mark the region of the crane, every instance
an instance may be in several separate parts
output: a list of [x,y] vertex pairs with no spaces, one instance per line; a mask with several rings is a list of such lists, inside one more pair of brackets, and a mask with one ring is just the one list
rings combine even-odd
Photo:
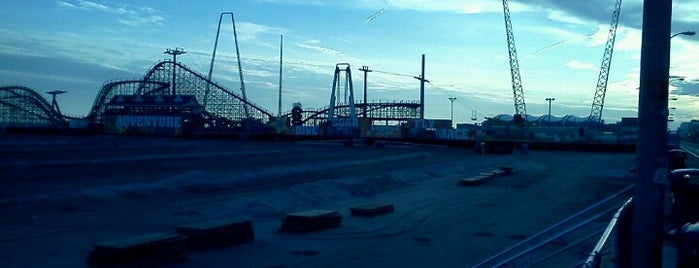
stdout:
[[508,0],[503,0],[504,17],[506,30],[509,55],[509,62],[510,66],[513,91],[513,95],[515,111],[515,116],[521,116],[521,119],[526,119],[526,107],[524,99],[523,91],[516,50],[514,37],[510,15]]
[[613,51],[616,35],[616,31],[619,19],[622,0],[616,0],[607,40],[599,75],[595,93],[591,110],[591,112],[588,118],[588,122],[593,123],[602,123],[602,113],[609,74],[610,67]]

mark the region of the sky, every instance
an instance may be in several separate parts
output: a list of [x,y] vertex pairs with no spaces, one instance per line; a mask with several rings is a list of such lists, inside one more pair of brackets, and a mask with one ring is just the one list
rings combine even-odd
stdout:
[[[349,62],[356,99],[362,101],[364,74],[358,69],[368,65],[367,84],[368,100],[419,101],[421,57],[425,55],[425,112],[425,118],[446,119],[450,117],[450,97],[458,98],[453,103],[454,121],[471,123],[474,114],[478,121],[501,114],[514,114],[514,107],[502,0],[438,1],[410,0],[365,0],[345,1],[323,0],[151,1],[118,0],[8,0],[0,4],[0,86],[21,85],[43,92],[57,89],[69,91],[57,98],[65,115],[86,116],[102,85],[110,81],[141,78],[157,62],[172,58],[163,53],[167,48],[182,48],[187,52],[176,59],[202,74],[208,74],[220,13],[234,12],[242,70],[248,99],[273,112],[277,112],[281,35],[283,39],[282,111],[287,111],[298,101],[306,108],[322,108],[329,104],[335,65]],[[586,118],[590,113],[614,6],[615,0],[510,0],[509,4],[527,112],[535,116],[548,114],[548,98],[552,98],[551,111],[554,116],[573,115]],[[637,116],[643,0],[624,0],[622,6],[602,118],[608,123]],[[676,36],[671,43],[671,77],[670,104],[675,123],[699,118],[699,36]],[[240,81],[230,17],[224,17],[213,79],[235,92],[240,92]],[[699,0],[674,0],[672,32],[699,31]]]

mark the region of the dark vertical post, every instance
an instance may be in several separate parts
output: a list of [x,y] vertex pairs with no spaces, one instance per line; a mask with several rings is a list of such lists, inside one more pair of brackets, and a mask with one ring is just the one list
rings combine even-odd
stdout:
[[424,95],[425,75],[425,54],[422,54],[421,74],[420,79],[420,119],[424,119],[424,106],[425,108],[424,101]]
[[359,70],[364,72],[364,90],[363,94],[364,102],[363,112],[364,116],[362,117],[366,118],[367,116],[367,104],[368,106],[367,99],[367,73],[369,72],[373,72],[367,67],[369,66],[362,66]]
[[450,105],[450,115],[451,127],[455,126],[454,125],[453,120],[453,104],[456,99],[457,101],[457,98],[455,97],[449,97]]
[[631,267],[662,267],[663,232],[664,184],[666,180],[667,168],[667,159],[665,155],[668,108],[668,90],[670,35],[670,27],[672,12],[672,0],[644,0],[644,7],[641,56],[639,105],[638,117],[639,121],[637,144],[637,162],[636,167],[637,173],[636,190],[633,200],[633,217],[631,246],[632,250]]
[[551,105],[553,100],[554,102],[555,98],[547,98],[544,100],[548,101],[548,120],[550,124],[551,121]]
[[279,74],[279,83],[278,104],[278,117],[281,117],[282,103],[282,74],[283,68],[282,70],[283,58],[283,35],[280,35],[280,47]]
[[172,94],[173,96],[176,95],[176,62],[177,53],[173,53],[173,60],[172,79]]
[[172,81],[172,95],[176,95],[176,66],[177,60],[176,62],[177,55],[185,54],[186,53],[182,48],[178,48],[172,49],[169,48],[163,53],[168,54],[173,56],[173,60]]

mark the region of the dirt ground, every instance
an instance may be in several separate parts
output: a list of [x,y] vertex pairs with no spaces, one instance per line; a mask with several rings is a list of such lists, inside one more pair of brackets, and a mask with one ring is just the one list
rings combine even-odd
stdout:
[[[634,166],[634,154],[534,151],[509,155],[481,155],[470,149],[388,143],[385,147],[358,145],[347,147],[338,143],[282,142],[254,142],[97,136],[89,137],[4,136],[0,145],[0,267],[82,267],[94,242],[154,232],[173,232],[178,225],[221,219],[253,220],[255,242],[209,251],[189,252],[186,260],[171,267],[460,267],[473,265],[581,209],[631,184],[633,176],[628,170]],[[282,217],[288,213],[309,209],[336,210],[344,216],[340,227],[306,234],[278,233]],[[458,186],[458,180],[500,167],[513,166],[514,174],[473,187]],[[394,203],[395,213],[368,218],[349,216],[348,207],[377,202]]]

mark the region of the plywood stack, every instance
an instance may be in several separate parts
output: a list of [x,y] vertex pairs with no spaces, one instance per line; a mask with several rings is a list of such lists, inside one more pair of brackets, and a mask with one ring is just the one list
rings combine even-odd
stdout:
[[213,221],[186,225],[176,227],[176,232],[187,237],[190,248],[202,250],[203,249],[222,247],[250,242],[254,240],[254,231],[251,221],[217,220]]
[[185,252],[187,248],[187,237],[177,234],[153,233],[116,240],[100,242],[93,244],[93,248],[87,260],[87,264],[92,267],[131,267],[158,266],[169,263],[181,261],[185,259]]
[[393,204],[389,203],[384,203],[380,204],[367,204],[349,208],[351,215],[356,216],[361,216],[368,217],[380,215],[390,213],[395,211]]
[[511,175],[513,172],[513,167],[507,166],[503,166],[498,168],[500,169],[498,170],[501,170],[506,173],[503,175]]
[[279,230],[283,232],[290,232],[294,233],[314,231],[341,226],[342,217],[338,212],[331,210],[309,210],[307,211],[303,211],[287,214],[282,221],[282,225]]
[[463,186],[473,186],[481,184],[486,182],[496,177],[507,176],[513,173],[513,167],[500,167],[496,169],[489,172],[482,172],[475,176],[466,178],[459,179],[459,184]]
[[463,178],[459,180],[459,184],[463,186],[473,186],[481,184],[485,182],[490,179],[491,179],[491,175],[484,175],[480,174],[482,175],[472,176],[474,177]]

